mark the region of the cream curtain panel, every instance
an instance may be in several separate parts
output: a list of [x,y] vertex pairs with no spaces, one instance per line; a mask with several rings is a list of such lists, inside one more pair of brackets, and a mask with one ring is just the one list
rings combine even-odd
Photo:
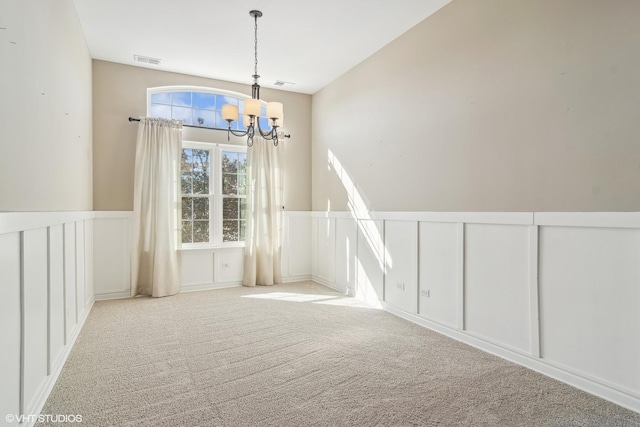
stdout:
[[138,129],[135,163],[134,184],[134,204],[132,238],[132,254],[131,265],[132,295],[149,295],[155,297],[173,295],[179,292],[179,231],[178,227],[180,183],[179,178],[182,136],[182,121],[148,118],[141,118]]
[[272,142],[256,137],[254,145],[248,149],[247,168],[247,216],[244,261],[244,277],[243,282],[245,286],[268,285],[282,283],[281,260],[283,217],[283,186],[282,145],[274,147]]

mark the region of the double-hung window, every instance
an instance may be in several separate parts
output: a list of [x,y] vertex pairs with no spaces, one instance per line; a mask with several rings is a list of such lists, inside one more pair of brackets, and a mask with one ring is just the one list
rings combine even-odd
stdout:
[[232,242],[243,242],[245,238],[246,222],[246,171],[247,157],[246,148],[228,145],[203,143],[185,141],[182,148],[181,169],[181,209],[182,245],[225,244]]

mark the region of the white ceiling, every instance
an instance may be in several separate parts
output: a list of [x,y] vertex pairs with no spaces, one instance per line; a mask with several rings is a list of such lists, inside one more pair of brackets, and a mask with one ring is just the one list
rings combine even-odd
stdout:
[[[253,73],[254,23],[248,12],[253,9],[261,10],[264,15],[258,19],[258,68],[261,86],[273,87],[276,80],[296,83],[281,89],[311,94],[317,91],[442,7],[452,0],[147,0],[74,0],[91,55],[97,59],[249,84]],[[160,66],[144,65],[134,61],[134,54],[162,59]]]

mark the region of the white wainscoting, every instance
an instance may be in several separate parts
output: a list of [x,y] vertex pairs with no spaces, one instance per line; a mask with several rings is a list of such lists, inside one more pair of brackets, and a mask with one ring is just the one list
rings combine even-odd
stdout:
[[[112,212],[96,212],[93,224],[93,257],[97,261],[94,270],[95,299],[99,300],[131,297],[130,261],[131,223],[132,213],[128,211]],[[181,268],[181,291],[191,291],[221,288],[241,285],[243,276],[243,246],[229,246],[228,247],[192,248],[180,250]],[[311,215],[306,212],[284,212],[282,266],[283,281],[290,282],[311,279]]]
[[181,251],[181,291],[188,291],[221,288],[241,285],[243,277],[243,247],[229,247],[224,248],[190,249]]
[[345,212],[311,212],[312,258],[310,263],[313,280],[335,289],[380,305],[390,312],[451,337],[536,370],[640,413],[640,241],[640,213],[443,213],[417,212],[367,213],[361,217]]
[[[0,340],[2,347],[0,354],[0,414],[38,415],[58,376],[93,303],[93,241],[92,212],[30,212],[26,213],[0,213]],[[19,425],[17,421],[8,425]]]
[[[538,371],[636,411],[640,410],[640,213],[372,213],[358,217],[346,212],[285,212],[282,268],[285,281],[313,280],[376,305],[403,318]],[[4,346],[0,356],[0,414],[38,414],[95,299],[130,297],[130,236],[131,212],[55,212],[51,213],[0,213],[0,339]],[[232,247],[182,251],[182,291],[241,285],[243,248]]]
[[[243,277],[244,247],[240,246],[193,249],[185,249],[181,251],[181,291],[188,291],[221,288],[241,285]],[[283,227],[282,269],[283,281],[291,282],[311,279],[311,218],[308,212],[284,212]]]
[[284,212],[283,236],[282,265],[284,280],[288,282],[307,280],[311,279],[312,224],[312,218],[309,212]]

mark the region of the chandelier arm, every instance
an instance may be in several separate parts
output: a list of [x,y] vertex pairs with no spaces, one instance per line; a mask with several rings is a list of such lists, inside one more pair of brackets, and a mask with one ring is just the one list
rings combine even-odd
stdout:
[[260,126],[259,120],[257,120],[258,130],[259,133],[261,137],[262,137],[266,140],[273,141],[274,145],[274,146],[278,146],[279,141],[277,131],[277,126],[271,127],[273,128],[269,131],[263,131]]
[[247,135],[248,133],[248,131],[241,131],[229,129],[227,130],[232,134],[237,137],[242,137]]
[[272,140],[273,138],[273,127],[271,131],[263,131],[261,128],[260,123],[257,117],[256,118],[257,126],[260,136],[267,140]]
[[267,131],[265,132],[261,131],[260,134],[261,137],[267,140],[273,140],[277,134],[276,134],[272,131]]

